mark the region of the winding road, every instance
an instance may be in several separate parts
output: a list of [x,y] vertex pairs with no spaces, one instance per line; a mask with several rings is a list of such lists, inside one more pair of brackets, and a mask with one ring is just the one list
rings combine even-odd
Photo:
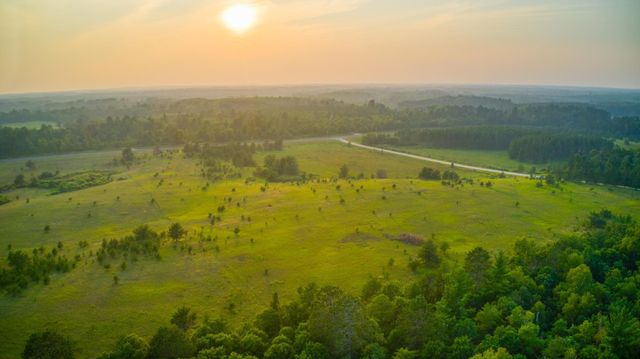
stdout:
[[531,178],[530,174],[498,170],[496,169],[487,168],[461,164],[449,161],[440,160],[428,157],[421,156],[397,151],[376,147],[361,144],[349,141],[344,138],[334,138],[343,143],[352,145],[353,146],[371,150],[383,153],[388,153],[424,161],[446,165],[470,170],[501,174],[508,176]]

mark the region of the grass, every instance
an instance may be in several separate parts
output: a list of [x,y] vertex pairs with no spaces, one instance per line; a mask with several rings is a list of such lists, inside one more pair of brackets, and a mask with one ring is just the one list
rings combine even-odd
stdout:
[[627,150],[639,150],[640,148],[640,142],[629,141],[621,140],[623,139],[618,139],[614,141],[615,145]]
[[[68,257],[80,254],[82,263],[68,274],[54,276],[48,286],[33,285],[18,299],[0,295],[0,333],[6,334],[0,344],[0,359],[17,357],[29,333],[47,327],[56,327],[76,340],[81,357],[93,357],[112,346],[120,335],[135,332],[149,338],[158,326],[166,323],[174,310],[185,303],[201,315],[224,316],[237,326],[265,308],[276,290],[284,302],[293,297],[297,287],[311,282],[338,285],[356,295],[370,274],[404,282],[413,276],[407,268],[410,256],[415,256],[419,248],[385,238],[385,234],[414,233],[451,244],[451,256],[460,256],[479,244],[490,250],[509,250],[515,240],[526,236],[543,242],[573,231],[579,219],[591,211],[605,208],[637,216],[639,192],[566,183],[561,189],[537,188],[532,180],[490,178],[495,184],[491,189],[473,185],[454,188],[435,182],[414,179],[425,162],[342,145],[334,141],[289,145],[277,155],[296,155],[302,170],[318,175],[318,182],[303,184],[272,183],[262,192],[263,181],[244,181],[254,170],[245,168],[243,179],[212,182],[207,189],[196,162],[177,155],[173,159],[148,157],[128,170],[120,167],[115,182],[58,195],[36,189],[21,189],[5,195],[21,198],[0,206],[0,265],[4,264],[8,243],[19,249],[54,246],[60,240]],[[190,233],[176,248],[168,241],[161,248],[162,261],[146,260],[128,264],[126,271],[118,270],[120,260],[114,260],[110,269],[102,268],[89,253],[99,247],[102,238],[122,237],[138,225],[147,223],[156,230],[166,230],[171,222],[180,222]],[[58,169],[63,173],[100,168],[115,156],[111,152],[48,157],[36,160],[37,168]],[[367,178],[378,169],[386,169],[390,179],[333,180],[342,164],[347,164],[353,176],[362,172]],[[208,224],[208,215],[224,204],[227,208],[213,228]],[[0,168],[19,170],[25,160],[0,162]],[[486,181],[489,177],[478,172],[458,172],[464,176]],[[87,240],[90,247],[80,250],[78,241]],[[114,274],[121,278],[118,285],[112,284]],[[49,233],[42,231],[46,223],[52,227]],[[394,258],[395,266],[388,267],[389,258]],[[261,163],[264,153],[255,157]],[[232,303],[236,312],[227,310]],[[193,255],[185,249],[193,247]]]
[[2,126],[14,128],[20,128],[24,127],[30,129],[39,129],[41,126],[46,125],[54,127],[52,128],[57,128],[58,124],[54,122],[44,121],[28,121],[26,122],[22,122],[10,123],[0,124],[0,126]]
[[456,149],[430,148],[418,146],[385,146],[400,151],[442,160],[452,161],[458,163],[501,170],[525,172],[528,173],[532,167],[544,167],[544,164],[527,164],[510,158],[507,151],[497,150],[472,150]]
[[[483,167],[500,170],[529,173],[533,166],[538,170],[547,166],[549,164],[534,164],[518,161],[510,158],[507,150],[483,150],[461,149],[434,148],[423,146],[400,146],[384,145],[383,147],[399,151],[446,161],[450,161],[462,164]],[[353,141],[361,142],[363,136],[352,136],[348,138]]]
[[0,160],[0,186],[11,183],[18,174],[23,174],[27,180],[32,176],[36,176],[45,171],[54,173],[57,171],[64,173],[77,172],[89,170],[113,170],[109,163],[112,159],[120,157],[121,153],[118,149],[111,151],[100,151],[84,152],[60,155],[47,155],[30,157],[35,164],[36,168],[32,170],[26,169],[26,163],[27,159],[4,159]]

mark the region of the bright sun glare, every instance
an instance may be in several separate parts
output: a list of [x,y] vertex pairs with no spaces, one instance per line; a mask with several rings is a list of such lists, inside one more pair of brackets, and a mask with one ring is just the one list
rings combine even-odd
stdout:
[[256,23],[257,15],[257,11],[256,7],[250,4],[237,4],[227,7],[222,13],[222,21],[227,28],[235,32],[240,34],[245,32],[249,29]]

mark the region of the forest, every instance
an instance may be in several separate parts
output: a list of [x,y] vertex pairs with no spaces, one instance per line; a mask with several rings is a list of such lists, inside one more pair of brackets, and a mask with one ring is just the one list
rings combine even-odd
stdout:
[[596,150],[578,153],[573,156],[566,167],[561,174],[571,179],[583,180],[600,183],[606,183],[631,187],[636,188],[640,188],[640,150],[633,151],[616,148],[607,150]]
[[551,161],[566,160],[575,154],[588,153],[592,151],[610,150],[614,147],[612,142],[598,137],[592,136],[553,134],[539,134],[537,135],[530,135],[514,138],[509,145],[509,156],[514,159],[532,163],[545,163]]
[[[414,281],[404,284],[371,276],[358,295],[349,294],[335,286],[319,286],[313,283],[300,287],[295,300],[283,304],[275,291],[270,306],[240,328],[232,329],[224,318],[202,318],[188,307],[179,307],[148,341],[134,333],[125,333],[101,359],[140,358],[350,358],[539,358],[635,358],[640,349],[640,296],[638,265],[640,258],[640,225],[631,217],[602,210],[591,214],[581,222],[581,231],[543,245],[528,239],[516,240],[512,253],[490,252],[479,246],[467,252],[462,262],[455,261],[448,254],[447,247],[430,240],[424,242],[412,268],[417,275]],[[45,330],[32,333],[25,345],[22,358],[45,358],[55,354],[60,358],[74,358],[74,345],[61,331]],[[133,246],[138,238],[147,242],[148,235],[137,234],[131,238]],[[21,261],[13,260],[14,271],[24,267]]]
[[[45,125],[37,129],[0,127],[0,158],[28,155],[133,146],[182,145],[189,142],[219,142],[276,139],[336,135],[358,132],[362,133],[393,130],[440,127],[475,126],[472,130],[482,131],[484,145],[459,142],[470,148],[488,148],[491,138],[498,140],[494,147],[507,147],[510,138],[528,131],[561,131],[567,133],[640,140],[640,117],[613,117],[605,111],[587,105],[546,103],[516,105],[508,109],[496,109],[479,106],[436,105],[417,109],[393,109],[373,101],[360,105],[347,104],[336,100],[282,97],[276,98],[158,100],[137,102],[117,101],[91,103],[73,103],[75,107],[46,110],[17,110],[0,113],[0,123],[16,123],[39,120],[59,124],[61,128]],[[424,131],[422,136],[428,136],[429,131]],[[478,129],[488,125],[488,129]]]

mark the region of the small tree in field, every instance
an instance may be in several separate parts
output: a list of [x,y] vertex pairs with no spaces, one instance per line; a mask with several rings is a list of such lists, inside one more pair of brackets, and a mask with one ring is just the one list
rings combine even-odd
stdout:
[[420,252],[420,256],[425,266],[430,267],[438,267],[440,263],[440,258],[437,253],[437,248],[433,240],[427,240],[422,247]]
[[441,175],[439,170],[430,168],[429,167],[425,167],[420,171],[419,176],[419,178],[427,180],[437,180],[441,178]]
[[339,174],[339,178],[344,179],[348,178],[349,174],[349,169],[346,164],[343,164],[340,169]]
[[382,169],[378,169],[376,172],[376,178],[383,179],[389,178],[388,177],[386,170]]
[[175,325],[183,331],[187,331],[191,328],[196,324],[196,317],[197,317],[196,313],[192,312],[191,309],[185,306],[182,306],[174,313],[171,319],[171,323]]
[[128,167],[132,165],[134,160],[134,156],[133,151],[130,147],[128,147],[122,150],[122,158],[121,160],[124,165]]
[[184,236],[185,232],[184,228],[178,223],[173,223],[170,227],[168,233],[171,238],[175,241],[177,241]]
[[15,177],[14,182],[15,187],[23,187],[26,185],[26,181],[24,175],[20,174],[19,174]]

